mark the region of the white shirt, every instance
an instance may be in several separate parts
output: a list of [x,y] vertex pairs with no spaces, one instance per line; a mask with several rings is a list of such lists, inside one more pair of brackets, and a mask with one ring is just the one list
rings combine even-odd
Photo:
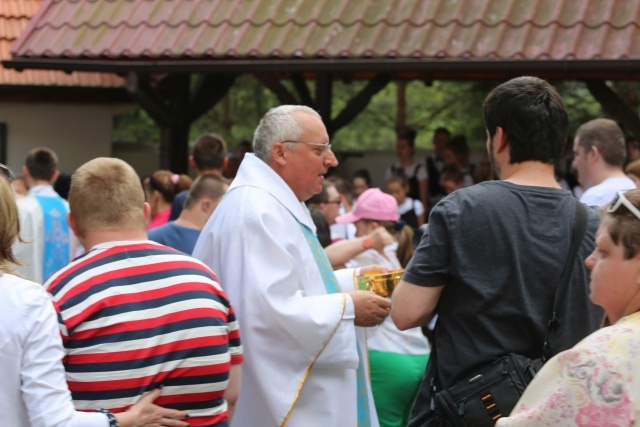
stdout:
[[[330,225],[330,231],[332,243],[342,240],[347,240],[355,238],[356,228],[354,224],[350,223],[344,224],[340,224],[337,223]],[[339,209],[339,215],[342,215],[346,213],[345,207],[341,205]]]
[[[327,294],[321,274],[298,221],[315,232],[315,226],[305,205],[298,200],[288,185],[266,163],[249,153],[245,157],[228,192],[204,227],[192,254],[212,268],[234,307],[241,330],[245,352],[241,389],[231,427],[280,426],[289,414],[287,427],[355,427],[357,413],[356,390],[356,372],[359,362],[356,345],[353,302],[347,294]],[[379,425],[373,409],[372,426]]]
[[[430,353],[430,348],[427,340],[420,327],[412,328],[401,332],[395,325],[389,315],[378,327],[374,328],[367,338],[367,346],[369,350],[374,350],[389,353],[413,355],[425,355]],[[402,269],[401,264],[396,255],[398,246],[397,241],[385,246],[383,255],[374,249],[369,249],[361,253],[347,263],[346,266],[352,268],[361,267],[369,265],[381,265],[391,270]]]
[[611,202],[616,195],[617,191],[623,191],[636,188],[635,182],[626,176],[624,177],[617,177],[609,178],[596,185],[585,190],[580,198],[580,202],[584,203],[590,206],[604,206]]
[[424,206],[421,201],[407,197],[402,204],[398,206],[398,211],[401,216],[413,209],[416,215],[419,216],[425,213]]
[[108,421],[105,415],[98,413],[84,413],[75,411],[67,386],[62,359],[64,352],[56,315],[49,297],[41,285],[5,273],[0,276],[0,379],[0,424],[4,426],[19,427],[108,427]]
[[417,160],[419,161],[414,161],[411,165],[405,166],[400,162],[396,162],[393,166],[388,167],[385,174],[385,180],[390,179],[393,175],[392,167],[398,168],[402,168],[407,179],[411,179],[416,173],[416,169],[420,164],[420,168],[418,169],[416,177],[418,181],[423,181],[428,179],[427,170],[425,163],[421,160]]

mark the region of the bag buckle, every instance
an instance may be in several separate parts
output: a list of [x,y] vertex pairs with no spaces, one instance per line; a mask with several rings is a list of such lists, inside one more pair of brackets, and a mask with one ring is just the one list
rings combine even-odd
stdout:
[[491,393],[492,392],[487,391],[482,395],[481,400],[487,411],[492,420],[495,421],[501,417],[502,417],[501,411],[499,409]]

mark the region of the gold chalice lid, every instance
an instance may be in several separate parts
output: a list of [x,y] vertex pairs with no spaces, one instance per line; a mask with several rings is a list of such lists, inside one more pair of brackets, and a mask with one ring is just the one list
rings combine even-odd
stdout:
[[391,270],[387,273],[368,273],[357,277],[357,283],[358,289],[365,290],[370,290],[383,297],[390,297],[403,275],[404,269]]

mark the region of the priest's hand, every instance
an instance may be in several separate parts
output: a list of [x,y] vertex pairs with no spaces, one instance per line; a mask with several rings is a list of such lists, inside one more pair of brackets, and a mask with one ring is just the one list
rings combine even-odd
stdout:
[[355,325],[366,327],[375,326],[383,322],[385,318],[389,315],[391,308],[391,303],[389,299],[381,297],[370,291],[356,290],[349,293],[353,301],[355,314]]

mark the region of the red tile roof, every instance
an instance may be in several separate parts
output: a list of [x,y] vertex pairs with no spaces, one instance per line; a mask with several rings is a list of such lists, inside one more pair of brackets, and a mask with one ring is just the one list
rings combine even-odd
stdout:
[[[0,67],[0,85],[77,86],[106,87],[123,86],[124,81],[113,74],[76,72],[69,74],[59,71],[51,71],[29,70],[21,72]],[[27,26],[29,19],[36,13],[43,0],[0,0],[0,60],[9,59],[11,46]]]
[[623,60],[636,62],[640,60],[640,0],[279,0],[46,0],[42,10],[12,49],[14,59],[56,59],[77,63],[85,59],[115,61],[160,61],[190,60],[210,63],[250,60],[331,60],[333,65],[372,59],[420,60],[420,64],[452,61],[456,62],[537,61]]

